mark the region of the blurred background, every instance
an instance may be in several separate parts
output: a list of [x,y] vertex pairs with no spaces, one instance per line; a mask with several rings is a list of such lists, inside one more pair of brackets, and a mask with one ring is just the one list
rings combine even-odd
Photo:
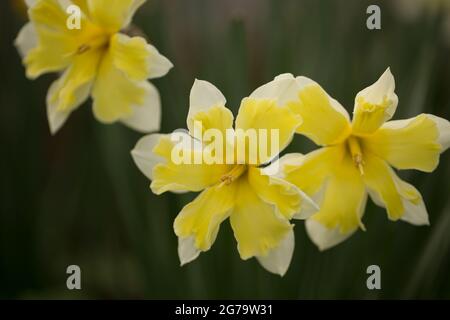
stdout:
[[[155,196],[150,192],[148,180],[137,170],[129,153],[141,135],[119,124],[107,126],[93,120],[90,101],[75,111],[57,136],[50,136],[45,109],[46,91],[57,75],[46,75],[33,82],[27,80],[13,42],[18,32],[27,20],[22,0],[0,0],[0,137],[1,141],[0,208],[0,298],[178,298],[216,298],[333,299],[450,298],[450,151],[443,155],[438,169],[434,173],[404,172],[400,174],[421,191],[430,213],[431,227],[415,227],[403,222],[390,223],[384,210],[369,202],[363,222],[368,227],[334,249],[321,253],[306,236],[303,221],[296,222],[296,248],[290,269],[284,278],[270,274],[261,268],[255,260],[240,261],[228,220],[223,224],[215,246],[194,262],[181,268],[177,254],[177,240],[172,228],[173,220],[182,207],[194,198],[196,194]],[[355,93],[376,80],[389,65],[395,75],[400,103],[395,118],[400,119],[426,112],[450,119],[450,1],[410,0],[396,1],[322,0],[150,0],[137,13],[133,22],[144,31],[150,41],[176,65],[166,77],[153,81],[161,93],[163,112],[162,132],[167,133],[185,126],[190,88],[195,78],[208,80],[218,86],[228,99],[228,107],[236,114],[241,99],[257,87],[285,72],[312,77],[351,112]],[[66,267],[73,264],[80,265],[82,272],[82,290],[69,291],[66,287]],[[381,266],[382,290],[369,291],[366,287],[366,268],[372,264]],[[381,7],[382,30],[369,31],[366,27],[366,9],[372,3]],[[287,152],[306,152],[314,147],[304,137],[296,136]]]

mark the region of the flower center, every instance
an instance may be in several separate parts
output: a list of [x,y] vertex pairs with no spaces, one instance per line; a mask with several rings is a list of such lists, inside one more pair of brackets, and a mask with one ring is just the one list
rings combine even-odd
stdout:
[[234,181],[240,177],[247,169],[247,166],[245,165],[237,165],[235,166],[234,166],[232,170],[231,170],[220,178],[221,182],[221,185],[229,185]]
[[101,35],[96,35],[86,41],[79,46],[76,51],[75,54],[80,55],[90,50],[100,49],[104,47],[108,46],[110,37],[107,35],[103,34]]
[[359,170],[362,176],[363,174],[364,176],[364,167],[363,169],[364,163],[363,156],[359,140],[358,138],[354,136],[350,136],[347,141],[348,147],[355,165]]

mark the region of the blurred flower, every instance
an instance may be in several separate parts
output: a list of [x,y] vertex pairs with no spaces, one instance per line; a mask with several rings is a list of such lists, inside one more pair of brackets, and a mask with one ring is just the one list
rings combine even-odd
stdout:
[[442,32],[448,45],[450,42],[450,0],[396,0],[389,3],[393,6],[393,7],[397,15],[402,19],[406,21],[412,21],[416,20],[424,14],[435,16],[439,14],[443,14]]
[[[134,160],[141,171],[152,181],[151,188],[157,195],[167,191],[178,192],[190,191],[195,192],[202,191],[196,199],[184,207],[174,222],[174,230],[179,239],[178,253],[182,265],[196,259],[201,251],[209,251],[216,238],[221,223],[229,217],[238,245],[238,250],[243,260],[256,257],[263,267],[271,272],[284,275],[290,263],[294,247],[294,235],[289,220],[293,217],[306,218],[318,210],[313,202],[295,186],[269,174],[268,167],[261,167],[288,145],[301,121],[300,117],[292,113],[285,103],[296,97],[296,92],[288,90],[296,80],[275,80],[259,88],[250,97],[243,99],[233,130],[233,116],[230,110],[225,107],[226,99],[217,88],[208,82],[196,80],[190,93],[190,106],[187,122],[190,133],[184,133],[186,139],[191,142],[182,147],[183,154],[188,154],[189,158],[205,155],[210,150],[206,140],[197,139],[195,131],[200,123],[204,130],[212,129],[232,133],[231,138],[235,140],[238,130],[247,130],[274,129],[278,130],[279,147],[265,158],[258,157],[254,164],[247,162],[257,151],[245,143],[245,161],[234,161],[225,160],[220,163],[204,164],[174,163],[173,154],[176,147],[170,135],[158,134],[148,135],[140,140],[132,152]],[[225,140],[225,148],[230,148],[232,153],[238,152],[231,140]]]
[[377,82],[361,91],[356,96],[352,123],[344,108],[327,94],[318,84],[304,77],[297,77],[299,100],[289,106],[305,120],[297,131],[311,139],[314,143],[324,147],[306,155],[290,154],[280,159],[281,168],[285,179],[299,187],[320,204],[320,210],[306,221],[307,232],[314,243],[322,250],[334,246],[349,237],[360,227],[364,229],[361,219],[364,213],[368,193],[376,204],[386,208],[389,219],[395,221],[400,219],[416,225],[429,225],[428,215],[420,193],[411,185],[399,178],[391,167],[398,169],[414,169],[430,173],[437,167],[440,154],[450,146],[450,124],[447,120],[428,114],[422,114],[411,119],[390,121],[396,110],[398,99],[394,91],[396,82],[388,68]]
[[[16,40],[16,45],[23,58],[27,77],[34,79],[47,72],[62,72],[61,77],[51,85],[47,97],[47,112],[50,128],[53,134],[59,130],[72,112],[91,96],[93,100],[93,108],[94,116],[103,123],[112,123],[118,120],[138,131],[147,132],[159,130],[160,120],[160,99],[156,89],[147,79],[160,77],[166,74],[172,65],[167,59],[158,53],[157,49],[150,45],[141,37],[131,37],[119,32],[129,25],[135,12],[146,0],[137,0],[108,1],[104,0],[74,0],[70,1],[56,0],[27,0],[30,22],[22,28]],[[76,5],[81,9],[80,28],[68,28],[68,22],[70,16],[66,11],[69,5]]]

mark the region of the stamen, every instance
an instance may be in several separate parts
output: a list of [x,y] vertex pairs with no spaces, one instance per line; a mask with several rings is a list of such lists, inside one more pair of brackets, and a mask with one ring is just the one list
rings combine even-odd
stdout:
[[91,47],[89,45],[85,44],[84,44],[79,47],[78,48],[76,52],[76,54],[80,55],[81,54],[85,53],[86,51],[90,50]]
[[244,165],[237,165],[233,167],[233,169],[226,174],[224,175],[220,178],[221,182],[220,186],[227,185],[229,185],[238,178],[245,172],[246,168],[246,166]]
[[359,142],[356,137],[351,136],[348,140],[348,143],[351,155],[355,165],[359,170],[361,175],[364,175],[364,162],[362,153],[361,148]]

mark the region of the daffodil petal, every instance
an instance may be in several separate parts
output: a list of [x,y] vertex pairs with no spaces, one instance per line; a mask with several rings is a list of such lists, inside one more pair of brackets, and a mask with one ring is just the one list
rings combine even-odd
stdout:
[[272,249],[276,248],[280,245],[292,228],[287,219],[284,218],[277,214],[273,205],[267,203],[261,199],[246,179],[242,179],[237,182],[238,188],[236,192],[236,200],[234,208],[230,218],[231,225],[236,239],[238,243],[238,250],[242,259],[245,260],[255,256],[260,257],[266,257]]
[[289,103],[289,106],[294,112],[302,117],[303,123],[297,129],[297,133],[307,136],[311,140],[318,145],[323,146],[335,144],[343,141],[351,133],[349,116],[345,109],[335,100],[326,93],[319,84],[305,77],[298,77],[297,81],[299,85],[298,98],[296,102]]
[[[169,136],[162,137],[153,149],[155,154],[165,159],[165,163],[161,163],[155,166],[153,170],[153,180],[151,186],[154,193],[159,194],[168,191],[200,191],[220,182],[222,177],[230,171],[232,166],[224,164],[214,164],[210,165],[203,163],[196,164],[195,160],[197,156],[201,157],[204,151],[202,145],[185,133],[183,141],[172,141]],[[183,161],[184,157],[178,160],[174,159],[174,155],[179,155],[179,153],[183,153],[188,161]],[[184,140],[189,141],[188,145],[184,145]]]
[[285,237],[281,242],[279,246],[269,251],[268,255],[264,257],[257,257],[257,259],[262,266],[268,271],[279,275],[284,276],[288,269],[291,262],[294,250],[295,244],[295,238],[293,230],[290,230]]
[[438,142],[441,146],[441,152],[443,152],[447,150],[450,146],[450,122],[447,120],[443,118],[430,114],[426,114],[426,116],[430,119],[435,122],[436,125],[439,132]]
[[180,261],[181,266],[191,262],[197,258],[201,252],[200,250],[196,248],[195,243],[195,238],[194,236],[191,236],[187,237],[179,237],[178,242],[178,253]]
[[101,56],[100,52],[92,50],[80,55],[76,56],[70,66],[63,74],[61,78],[61,86],[52,98],[57,102],[59,110],[64,110],[69,111],[76,108],[88,98],[91,88],[96,77],[97,70]]
[[21,29],[15,41],[15,45],[17,48],[22,58],[26,57],[29,52],[38,45],[38,42],[37,33],[33,24],[29,22]]
[[30,20],[38,26],[36,27],[44,27],[52,31],[56,31],[63,32],[67,31],[67,16],[64,5],[61,0],[36,0],[38,1],[28,2]]
[[358,229],[345,233],[341,233],[339,227],[329,229],[319,222],[312,219],[308,219],[305,223],[306,230],[307,234],[314,244],[318,247],[320,251],[324,251],[341,243],[350,237]]
[[220,185],[209,188],[205,190],[193,201],[184,207],[175,220],[174,225],[174,229],[177,236],[182,238],[191,237],[195,237],[195,248],[201,251],[208,251],[216,239],[220,225],[229,215],[234,203],[236,188],[236,184],[233,183],[229,185]]
[[411,119],[404,120],[390,121],[386,123],[372,135],[362,139],[364,148],[383,159],[398,169],[414,169],[429,172],[433,171],[438,164],[442,147],[439,142],[440,132],[436,123],[427,115],[423,114]]
[[267,175],[264,169],[253,167],[248,168],[248,176],[249,182],[253,189],[257,192],[259,197],[266,202],[274,205],[281,215],[290,220],[295,215],[299,216],[299,214],[304,206],[314,206],[318,210],[317,206],[307,195],[294,185],[286,181],[275,176]]
[[145,136],[138,141],[136,145],[131,152],[132,157],[135,163],[140,170],[145,176],[151,180],[153,180],[153,169],[157,164],[166,162],[165,158],[158,155],[153,152],[153,150],[159,143],[161,138],[169,136],[165,134],[151,134],[146,136]]
[[[304,159],[304,155],[297,153],[293,153],[291,154],[287,154],[273,162],[269,165],[261,169],[262,173],[271,177],[271,179],[276,181],[281,179],[286,184],[284,169],[285,165],[289,166],[300,165]],[[300,195],[302,199],[301,204],[300,210],[295,213],[292,218],[301,220],[309,218],[311,216],[319,210],[317,203],[320,203],[322,198],[317,194],[310,196],[308,195],[302,190],[297,187],[297,191]]]
[[96,75],[96,71],[100,56],[97,52],[91,51],[76,57],[71,65],[62,75],[58,80],[53,83],[49,90],[47,97],[47,113],[50,127],[52,134],[56,133],[64,123],[70,113],[88,99]]
[[[27,48],[28,50],[23,60],[28,78],[34,79],[45,73],[63,70],[69,65],[72,59],[72,54],[76,49],[76,41],[67,28],[66,24],[67,16],[63,8],[57,0],[50,0],[46,1],[38,1],[29,8],[29,15],[38,39],[36,45],[31,48]],[[22,33],[22,38],[27,34]],[[32,29],[28,28],[28,32]]]
[[374,132],[393,116],[396,110],[398,102],[398,98],[394,91],[395,91],[395,81],[389,67],[375,83],[359,92],[355,99],[355,105],[353,115],[353,121],[352,125],[354,134],[363,136]]
[[230,110],[225,107],[226,99],[217,87],[206,81],[196,79],[190,91],[190,102],[187,120],[187,125],[191,134],[193,135],[195,127],[193,126],[197,123],[201,124],[201,128],[197,128],[205,131],[209,129],[216,129],[224,133],[226,129],[231,128],[233,123],[234,118]]
[[89,14],[88,0],[70,0],[74,5],[78,6],[83,13],[87,15]]
[[355,166],[351,158],[347,154],[332,172],[331,176],[328,178],[326,188],[324,192],[323,202],[321,203],[319,212],[312,216],[311,219],[315,220],[331,230],[338,227],[340,233],[345,234],[351,233],[359,227],[363,228],[361,220],[365,208],[367,197],[364,182],[359,171]]
[[[290,143],[297,128],[302,123],[302,119],[296,115],[286,106],[277,106],[275,100],[264,100],[250,98],[246,98],[242,101],[236,121],[236,130],[243,130],[244,133],[249,130],[255,130],[257,139],[255,143],[257,155],[253,155],[257,160],[257,164],[267,163],[275,157]],[[265,130],[266,134],[265,136],[261,134],[261,130]],[[250,158],[253,156],[247,153],[246,157]],[[249,150],[253,149],[249,145]],[[275,133],[278,135],[273,135]]]
[[429,224],[427,211],[423,202],[421,194],[411,185],[401,180],[389,166],[386,162],[374,155],[366,154],[364,169],[365,170],[364,179],[372,199],[376,204],[387,209],[389,219],[394,220],[401,219],[416,225],[425,225]]
[[100,122],[109,123],[132,116],[134,106],[143,106],[146,101],[146,81],[141,82],[131,80],[120,70],[114,66],[112,54],[109,50],[103,57],[98,70],[98,74],[92,91],[93,103],[93,111],[95,116]]
[[147,1],[145,0],[87,0],[90,18],[97,24],[111,31],[118,31],[121,29],[126,27],[130,22],[137,9]]
[[159,54],[156,48],[148,44],[144,38],[140,37],[131,37],[118,33],[112,36],[110,44],[110,49],[112,56],[114,66],[126,74],[131,80],[142,81],[151,78],[160,77],[166,74],[169,70],[173,66],[168,59]]
[[127,117],[120,119],[124,124],[137,131],[145,133],[150,132],[157,131],[160,129],[161,115],[161,105],[160,98],[159,94],[157,90],[152,84],[144,81],[142,85],[145,90],[145,97],[143,105],[133,105],[132,108],[133,110],[131,115]]
[[283,106],[289,102],[297,101],[298,97],[299,84],[292,74],[283,74],[278,76],[272,81],[256,89],[249,97],[253,99],[268,100],[274,100],[278,106]]
[[282,166],[284,177],[287,181],[295,185],[309,196],[314,197],[320,192],[327,179],[330,175],[339,165],[345,154],[345,148],[340,145],[332,147],[327,147],[316,150],[305,155],[295,154],[290,154],[282,157],[280,165]]
[[[64,124],[70,115],[71,111],[62,111],[58,109],[58,101],[53,99],[53,98],[61,88],[62,79],[60,78],[51,85],[47,94],[47,115],[49,126],[50,131],[52,135],[56,134],[56,133]],[[80,99],[80,103],[82,102]]]

